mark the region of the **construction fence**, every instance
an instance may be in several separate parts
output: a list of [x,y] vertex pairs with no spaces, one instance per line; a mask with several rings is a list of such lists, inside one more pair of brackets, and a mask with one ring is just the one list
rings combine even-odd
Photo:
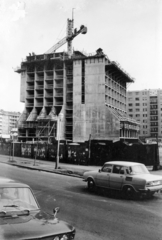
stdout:
[[[70,144],[64,141],[63,143],[61,140],[59,147],[59,156],[60,162],[65,163],[83,165],[91,165],[100,166],[104,164],[105,162],[110,161],[118,160],[119,161],[129,161],[142,163],[148,166],[153,166],[154,170],[158,169],[160,165],[158,148],[158,144],[141,144],[138,142],[132,142],[134,143],[119,141],[115,143],[111,141],[101,141],[93,140],[82,143],[72,143]],[[57,153],[58,145],[57,141],[53,144],[48,144],[39,142],[34,144],[24,143],[0,143],[0,154],[34,159],[51,161],[55,162],[57,157]]]

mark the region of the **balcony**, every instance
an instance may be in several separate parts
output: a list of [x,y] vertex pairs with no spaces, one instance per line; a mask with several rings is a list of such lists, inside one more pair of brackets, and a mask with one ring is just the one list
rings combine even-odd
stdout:
[[34,98],[43,98],[43,94],[36,94],[36,97]]
[[66,75],[73,75],[73,70],[67,70],[66,73]]
[[67,93],[73,92],[73,88],[71,87],[72,88],[68,87],[67,89]]
[[26,90],[34,90],[34,85],[32,86],[28,86],[27,85]]
[[57,103],[56,101],[54,105],[57,106],[62,106],[63,105],[63,101],[57,101]]
[[61,75],[58,74],[55,74],[55,78],[56,80],[61,79],[63,79],[63,75],[59,74]]
[[53,106],[53,102],[47,102],[46,101],[45,106]]
[[34,79],[36,78],[32,77],[28,77],[27,80],[27,82],[34,82]]
[[58,98],[62,98],[63,97],[63,93],[55,93],[55,96],[54,97]]
[[35,106],[38,107],[42,107],[43,106],[43,102],[36,102]]
[[38,85],[34,88],[37,89],[43,89],[45,87],[42,85]]
[[33,99],[34,97],[34,95],[28,95],[27,94],[26,99]]
[[54,88],[63,88],[63,84],[55,84]]
[[44,81],[44,77],[38,77],[40,78],[37,77],[36,81],[40,82],[38,81]]
[[53,89],[53,84],[49,84],[45,86],[45,89]]
[[[67,105],[66,108],[66,110],[73,110],[73,106],[69,105]],[[66,116],[68,116],[67,114]]]
[[45,79],[46,80],[53,80],[53,75],[47,75]]
[[73,84],[73,78],[67,78],[67,82],[66,80],[67,84]]
[[34,102],[32,103],[26,102],[26,107],[33,107],[34,106]]
[[45,98],[53,98],[53,93],[45,93]]

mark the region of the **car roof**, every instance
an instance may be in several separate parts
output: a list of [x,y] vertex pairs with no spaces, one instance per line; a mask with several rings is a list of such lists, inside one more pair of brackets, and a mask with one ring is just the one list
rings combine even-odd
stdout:
[[17,181],[9,178],[3,177],[0,176],[0,187],[30,187],[28,185]]
[[105,164],[112,164],[116,165],[129,166],[142,165],[143,165],[143,164],[135,162],[131,162],[121,161],[112,161],[108,162],[105,162]]

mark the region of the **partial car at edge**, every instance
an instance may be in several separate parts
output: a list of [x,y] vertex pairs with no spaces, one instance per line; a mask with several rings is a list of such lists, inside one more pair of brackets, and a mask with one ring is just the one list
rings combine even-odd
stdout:
[[20,240],[37,239],[52,240],[70,240],[74,239],[75,235],[75,228],[67,223],[63,221],[58,220],[56,217],[59,208],[55,208],[53,211],[53,214],[49,214],[40,209],[40,207],[31,189],[28,185],[15,181],[11,179],[5,178],[0,177],[0,240]]

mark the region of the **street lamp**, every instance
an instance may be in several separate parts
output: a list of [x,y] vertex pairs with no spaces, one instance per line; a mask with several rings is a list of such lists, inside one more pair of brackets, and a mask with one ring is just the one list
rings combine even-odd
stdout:
[[13,150],[12,161],[14,161],[14,141],[17,136],[17,133],[13,133],[12,138],[13,136]]
[[64,114],[60,112],[60,114],[58,116],[57,124],[58,128],[58,132],[57,130],[58,136],[58,141],[57,152],[57,156],[56,160],[55,169],[58,169],[59,161],[59,155],[60,141],[61,126],[61,120],[62,120],[64,115],[62,115]]

